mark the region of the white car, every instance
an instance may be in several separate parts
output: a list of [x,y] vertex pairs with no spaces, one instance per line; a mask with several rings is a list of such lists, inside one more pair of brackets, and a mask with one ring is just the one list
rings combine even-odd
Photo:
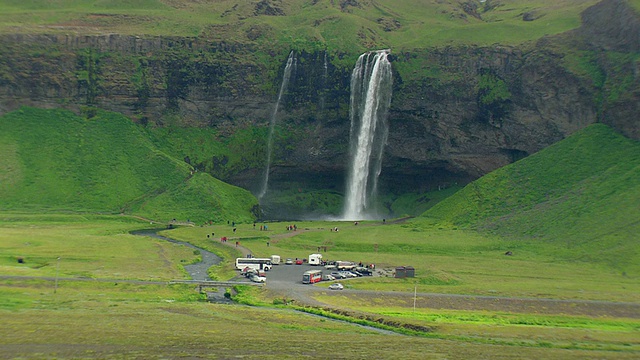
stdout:
[[349,271],[340,271],[339,273],[345,277],[343,278],[349,278],[358,277],[357,275]]
[[344,288],[342,284],[340,283],[334,283],[327,287],[331,290],[343,290]]
[[331,275],[336,279],[345,279],[346,277],[347,276],[340,273],[342,272],[333,272],[329,275]]
[[323,280],[326,281],[331,281],[336,279],[333,275],[329,274],[325,274],[324,276],[323,274]]
[[261,283],[267,282],[266,281],[266,277],[257,275],[253,274],[255,275],[251,275],[250,280],[254,282]]

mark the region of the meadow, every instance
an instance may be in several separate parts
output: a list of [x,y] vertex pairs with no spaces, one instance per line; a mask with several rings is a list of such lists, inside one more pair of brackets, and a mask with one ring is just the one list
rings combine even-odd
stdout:
[[[258,222],[256,230],[251,224],[238,224],[236,233],[232,233],[232,226],[224,225],[168,230],[164,235],[180,239],[210,250],[215,250],[219,237],[224,236],[238,240],[242,246],[250,249],[255,256],[266,257],[276,253],[283,258],[304,258],[320,249],[325,259],[373,263],[379,268],[393,269],[397,266],[413,266],[420,275],[414,279],[394,279],[390,278],[362,279],[350,282],[356,289],[377,290],[414,291],[415,286],[422,292],[530,297],[545,297],[561,299],[603,300],[640,302],[640,297],[628,289],[635,288],[636,276],[626,276],[605,266],[557,256],[554,248],[548,244],[534,241],[510,241],[498,236],[483,234],[474,231],[431,228],[416,229],[411,221],[392,224],[361,222],[356,226],[349,222],[315,222],[296,222],[298,230],[296,235],[286,229],[287,223],[266,223],[269,231],[260,231]],[[216,233],[215,239],[206,238],[209,233]],[[339,232],[332,232],[330,228],[338,226]],[[506,251],[511,251],[514,256],[504,256]]]
[[[416,267],[416,279],[377,278],[349,280],[347,288],[373,290],[365,300],[320,291],[316,297],[328,306],[432,329],[428,332],[382,332],[352,324],[376,325],[375,321],[363,322],[356,316],[339,317],[320,312],[321,317],[293,311],[297,306],[276,305],[274,295],[259,288],[237,288],[239,300],[255,306],[210,304],[190,285],[168,285],[168,281],[187,277],[181,265],[197,261],[198,255],[192,249],[155,239],[131,235],[128,231],[150,227],[148,222],[125,216],[34,215],[4,212],[0,217],[0,317],[3,321],[0,356],[7,358],[67,357],[173,357],[180,356],[221,357],[236,356],[269,358],[306,356],[323,357],[329,350],[335,358],[393,357],[418,358],[454,357],[458,358],[531,357],[558,358],[634,358],[640,350],[637,334],[640,329],[638,318],[611,318],[503,311],[453,310],[411,307],[378,295],[385,291],[404,293],[418,292],[594,300],[638,302],[638,282],[597,266],[555,259],[535,244],[521,244],[520,248],[505,247],[502,239],[462,230],[437,229],[414,231],[410,222],[392,223],[300,222],[294,236],[286,228],[287,223],[268,223],[269,231],[254,230],[253,224],[237,224],[235,236],[229,224],[166,230],[163,234],[215,251],[225,259],[226,265],[212,268],[212,275],[224,280],[236,274],[229,270],[231,261],[237,254],[234,248],[220,245],[219,236],[230,236],[259,256],[277,253],[284,257],[304,257],[321,245],[327,247],[326,258],[371,261],[382,267],[411,264]],[[515,249],[512,258],[502,255],[505,248]],[[337,225],[339,232],[328,231]],[[57,288],[52,278],[59,277]]]
[[94,285],[89,289],[78,286],[64,286],[55,296],[45,295],[31,283],[20,291],[22,295],[40,299],[37,309],[7,311],[0,310],[2,319],[0,355],[4,358],[227,358],[235,357],[271,359],[280,358],[286,359],[303,357],[320,358],[330,357],[338,359],[393,358],[400,356],[407,359],[466,358],[531,358],[540,357],[548,359],[588,358],[633,358],[633,352],[597,350],[558,349],[547,346],[520,346],[509,344],[494,344],[465,340],[393,335],[321,317],[303,314],[286,309],[276,310],[257,307],[218,305],[201,302],[186,302],[177,300],[179,290],[165,291],[159,297],[157,288],[140,286],[114,290],[112,285],[101,288]]
[[[374,2],[339,2],[324,0],[311,2],[292,0],[264,3],[262,8],[253,3],[244,3],[231,0],[210,2],[179,2],[167,0],[147,0],[128,3],[116,0],[107,0],[89,3],[75,0],[57,0],[44,3],[36,1],[3,1],[0,5],[0,32],[49,32],[96,34],[116,32],[120,34],[199,37],[232,42],[254,42],[271,47],[274,43],[292,49],[312,47],[361,52],[367,49],[392,46],[398,50],[457,44],[519,44],[579,27],[580,12],[598,1],[577,1],[573,0],[553,1],[546,0],[526,1],[522,0],[474,2],[405,0],[401,1],[381,0]],[[532,14],[534,21],[522,21],[525,13]]]

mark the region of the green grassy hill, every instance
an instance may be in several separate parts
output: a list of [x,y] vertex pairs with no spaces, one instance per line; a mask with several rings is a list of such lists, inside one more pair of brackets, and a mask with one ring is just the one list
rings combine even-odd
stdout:
[[558,252],[558,256],[587,261],[603,262],[622,271],[639,271],[640,219],[640,143],[621,136],[605,125],[595,124],[580,131],[572,136],[529,157],[493,172],[472,183],[423,214],[422,219],[435,218],[440,222],[450,223],[460,227],[494,231],[511,239],[535,239],[555,245],[549,248]]
[[89,120],[67,111],[23,108],[0,117],[0,210],[71,211],[121,213],[133,213],[159,220],[177,219],[198,221],[235,219],[235,221],[252,221],[251,211],[257,200],[246,191],[221,182],[205,174],[197,174],[192,177],[190,166],[159,151],[136,125],[122,115],[102,111]]
[[516,44],[563,32],[579,26],[580,12],[598,1],[562,0],[513,0],[507,1],[489,0],[482,2],[475,0],[402,0],[354,0],[346,1],[324,0],[200,1],[149,0],[126,2],[117,0],[87,1],[67,0],[43,1],[19,1],[11,0],[0,3],[0,33],[76,32],[86,34],[115,33],[141,35],[196,36],[218,41],[248,43],[252,42],[272,46],[276,44],[296,49],[296,44],[310,44],[352,52],[356,49],[391,47],[395,49],[408,49],[434,45],[470,43],[488,45],[496,43],[505,44]]

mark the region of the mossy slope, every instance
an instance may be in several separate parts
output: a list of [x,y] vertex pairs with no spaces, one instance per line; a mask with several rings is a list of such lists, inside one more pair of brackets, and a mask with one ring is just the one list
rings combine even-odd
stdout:
[[[220,217],[224,215],[249,220],[253,218],[250,211],[257,201],[246,191],[223,183],[208,176],[193,177],[190,166],[158,150],[137,126],[124,116],[114,113],[100,112],[89,120],[63,110],[45,110],[30,108],[23,109],[0,116],[0,210],[55,210],[118,213],[131,211],[160,220],[175,218],[203,221]],[[189,196],[193,192],[200,196]],[[213,196],[220,200],[209,200]]]
[[435,218],[439,221],[463,227],[494,231],[510,238],[537,239],[555,244],[566,255],[577,260],[604,262],[623,271],[638,270],[638,236],[640,228],[640,143],[623,137],[605,125],[595,123],[568,138],[533,155],[486,175],[424,213],[421,218]]

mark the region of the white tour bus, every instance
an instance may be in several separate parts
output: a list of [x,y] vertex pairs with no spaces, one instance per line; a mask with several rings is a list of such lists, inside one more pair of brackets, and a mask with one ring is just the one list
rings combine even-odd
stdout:
[[272,267],[272,262],[270,258],[237,258],[235,262],[235,266],[237,270],[242,270],[246,268],[250,268],[251,269],[269,271]]

